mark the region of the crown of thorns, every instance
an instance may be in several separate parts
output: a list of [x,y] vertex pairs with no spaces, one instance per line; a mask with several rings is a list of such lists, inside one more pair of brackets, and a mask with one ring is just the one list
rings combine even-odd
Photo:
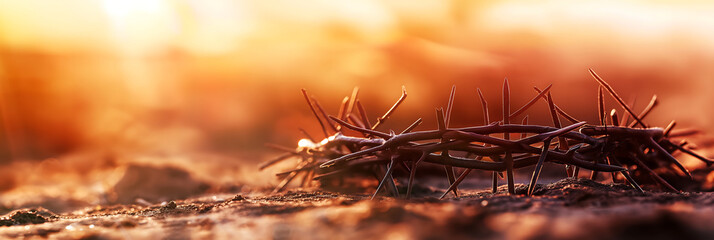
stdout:
[[[631,171],[642,171],[654,179],[662,189],[676,192],[680,191],[662,178],[658,172],[666,171],[679,178],[692,179],[691,174],[672,154],[677,151],[690,155],[710,165],[714,162],[688,149],[685,143],[673,143],[672,138],[687,135],[693,132],[672,132],[677,122],[673,121],[663,129],[649,126],[643,120],[658,103],[656,94],[642,112],[636,114],[609,85],[590,68],[590,73],[599,84],[598,93],[598,108],[599,124],[589,124],[578,120],[565,112],[554,103],[550,91],[552,84],[543,89],[533,87],[538,94],[515,112],[511,112],[510,89],[508,79],[504,80],[502,98],[503,115],[500,121],[491,121],[488,112],[488,105],[481,91],[477,89],[483,111],[485,125],[457,128],[449,128],[456,86],[452,87],[446,110],[436,108],[437,128],[433,130],[413,131],[422,122],[421,117],[399,133],[378,131],[380,127],[408,96],[403,86],[401,96],[388,111],[372,124],[358,98],[358,88],[354,90],[351,96],[343,99],[339,112],[336,116],[329,116],[316,99],[302,90],[308,105],[320,125],[325,138],[318,142],[302,129],[306,138],[299,141],[297,148],[268,145],[286,153],[261,165],[260,170],[286,159],[295,158],[299,159],[297,166],[291,170],[276,175],[284,180],[274,190],[279,192],[298,176],[302,174],[302,186],[310,186],[313,180],[342,176],[366,169],[377,174],[379,183],[372,198],[386,185],[393,196],[398,197],[399,193],[392,174],[395,167],[402,166],[409,174],[406,198],[410,198],[416,172],[421,162],[443,165],[450,185],[441,198],[452,192],[458,197],[458,186],[473,169],[492,171],[492,191],[497,191],[499,177],[505,172],[509,194],[515,194],[513,169],[536,165],[526,194],[532,195],[544,162],[564,164],[568,177],[579,176],[580,168],[592,171],[591,179],[595,179],[599,172],[610,173],[614,182],[618,172],[635,190],[644,191],[631,175]],[[529,125],[526,115],[519,124],[511,123],[541,99],[547,102],[553,126]],[[615,109],[610,112],[609,121],[604,106],[604,88],[624,110],[624,116],[620,120]],[[343,129],[350,129],[360,135],[348,136]],[[571,124],[563,127],[559,117],[567,119]],[[453,167],[466,169],[457,177]],[[511,134],[520,134],[520,139],[511,139]]]

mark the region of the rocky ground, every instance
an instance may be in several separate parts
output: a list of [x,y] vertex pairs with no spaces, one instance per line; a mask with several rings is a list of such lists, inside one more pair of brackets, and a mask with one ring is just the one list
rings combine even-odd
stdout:
[[517,185],[519,195],[508,196],[503,187],[495,194],[485,191],[464,191],[461,197],[438,200],[439,191],[419,189],[419,197],[409,200],[381,197],[373,201],[365,194],[344,194],[315,190],[293,190],[283,193],[273,194],[257,191],[229,194],[222,194],[164,202],[160,204],[131,204],[90,207],[75,211],[57,214],[42,208],[16,210],[5,215],[0,222],[0,238],[84,239],[353,239],[619,239],[711,239],[714,235],[714,193],[672,193],[654,192],[640,193],[625,185],[605,185],[585,179],[566,179],[538,187],[533,197],[524,197],[525,185]]

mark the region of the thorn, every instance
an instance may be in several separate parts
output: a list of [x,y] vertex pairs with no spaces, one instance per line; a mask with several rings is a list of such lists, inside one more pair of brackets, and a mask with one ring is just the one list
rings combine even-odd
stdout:
[[607,125],[606,124],[606,120],[605,116],[606,116],[604,104],[604,99],[603,90],[602,92],[603,87],[599,85],[598,88],[598,112],[600,123],[603,126]]
[[354,87],[350,98],[349,98],[350,100],[347,106],[346,111],[345,113],[348,114],[352,113],[354,109],[354,107],[357,101],[358,101],[359,87]]
[[423,152],[419,159],[413,163],[413,165],[410,172],[410,177],[409,177],[407,193],[406,198],[409,199],[410,199],[413,186],[414,179],[417,168],[419,163],[421,163],[426,157],[429,153],[425,152]]
[[[647,127],[630,108],[614,90],[610,85],[601,78],[591,69],[589,69],[589,71],[594,78],[600,83],[600,85],[604,87],[610,94],[626,111],[635,121],[643,127],[645,128]],[[615,125],[617,124],[612,124]]]
[[[390,180],[393,182],[391,175],[392,173],[395,160],[395,159],[393,156],[388,166],[386,173],[380,182],[377,188],[374,193],[371,197],[370,200],[373,200],[376,196],[384,184],[386,182]],[[397,197],[399,196],[394,196]]]
[[269,161],[263,163],[259,166],[259,170],[262,170],[273,165],[278,163],[282,161],[290,158],[296,155],[293,153],[288,152],[276,158]]
[[391,115],[402,102],[406,99],[407,95],[406,89],[405,86],[402,86],[402,94],[395,104],[381,117],[378,118],[377,121],[373,127],[372,125],[372,130],[374,130],[380,125],[387,119],[391,116]]
[[[438,123],[438,127],[440,131],[444,131],[447,129],[446,126],[446,122],[444,118],[443,108],[441,108],[436,110],[437,119]],[[444,165],[444,169],[445,169],[447,175],[447,179],[450,185],[454,183],[455,181],[455,177],[453,167],[449,165]],[[441,155],[444,156],[449,156],[448,151],[449,150],[443,150]],[[458,191],[457,189],[453,189],[454,194],[458,197]],[[443,137],[440,141],[440,142],[444,142],[444,141]]]
[[328,115],[326,112],[315,98],[311,97],[313,103],[317,108],[321,114],[323,118],[327,120],[327,125],[335,132],[340,132],[335,126],[330,119],[329,117],[328,119]]
[[617,113],[615,109],[612,109],[610,113],[611,120],[613,124],[613,126],[616,126],[619,122]]
[[534,105],[537,100],[541,98],[546,94],[550,92],[550,88],[552,87],[552,84],[551,84],[541,91],[533,98],[527,103],[522,107],[515,112],[510,115],[510,119],[512,119],[518,116],[522,113],[526,111],[528,109],[533,105]]
[[[572,123],[575,123],[580,122],[580,121],[571,116],[561,109],[558,105],[554,105],[555,108],[557,112],[560,116],[562,116]],[[539,93],[543,92],[539,89],[540,88],[535,87],[534,86],[535,91]],[[542,99],[547,102],[547,98],[544,96],[543,95]]]
[[360,101],[358,100],[357,99],[356,103],[359,112],[362,119],[362,121],[366,127],[367,128],[371,129],[372,127],[368,117]]
[[448,129],[450,123],[452,110],[453,110],[453,106],[455,94],[456,87],[457,86],[453,85],[451,91],[448,103],[447,102],[447,107],[445,119],[445,125]]
[[664,135],[664,137],[668,137],[676,125],[676,121],[672,120],[663,131]]
[[630,175],[627,171],[621,171],[620,173],[625,177],[632,187],[639,191],[639,192],[644,193],[644,191]]
[[401,132],[400,135],[403,134],[410,132],[415,128],[421,124],[422,122],[422,118],[420,118],[418,119],[408,127]]
[[[639,119],[643,120],[653,109],[655,107],[659,104],[658,103],[657,95],[653,95],[652,99],[651,100],[647,106],[645,108],[638,116]],[[636,122],[633,122],[627,126],[630,128],[633,128],[636,124]]]
[[351,100],[347,96],[343,98],[342,102],[338,111],[338,115],[337,115],[339,119],[346,119],[347,114],[346,110],[348,102],[349,101]]
[[661,146],[653,139],[648,137],[647,142],[647,143],[653,150],[657,151],[659,155],[673,163],[690,179],[692,179],[692,177],[689,171],[675,158],[671,155]]
[[[511,151],[506,151],[505,156],[504,162],[506,166],[506,171],[509,194],[514,195],[515,193],[514,179],[513,166],[513,160]],[[503,85],[503,124],[510,124],[510,88],[507,77],[506,79],[505,77]],[[509,141],[510,137],[510,133],[504,130],[504,139]]]
[[307,91],[305,89],[301,89],[302,93],[315,117],[319,123],[323,132],[325,136],[325,138],[329,137],[329,134],[328,134],[323,122],[322,121],[318,115],[309,96],[308,95]]
[[[526,115],[523,119],[522,121],[522,125],[528,125],[528,119],[529,121],[528,117],[530,116]],[[520,137],[522,139],[527,137],[527,132],[523,132]]]
[[544,141],[539,159],[535,167],[531,180],[529,184],[527,195],[531,197],[533,193],[538,179],[541,171],[542,166],[546,158],[548,151],[548,146],[550,145],[551,139],[549,138]]

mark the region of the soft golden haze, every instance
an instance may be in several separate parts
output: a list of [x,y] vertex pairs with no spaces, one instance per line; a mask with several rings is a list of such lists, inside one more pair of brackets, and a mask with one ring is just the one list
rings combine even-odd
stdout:
[[692,126],[711,125],[714,114],[707,106],[714,98],[706,92],[713,87],[714,70],[706,64],[714,62],[714,5],[706,1],[430,1],[417,4],[411,1],[229,1],[159,1],[113,0],[94,1],[0,0],[0,96],[3,120],[2,158],[6,161],[17,158],[41,159],[83,149],[136,149],[143,152],[165,151],[178,155],[194,151],[216,151],[247,158],[266,141],[290,143],[299,136],[299,131],[281,132],[276,129],[296,129],[302,125],[317,136],[317,131],[298,91],[301,87],[310,90],[330,112],[336,112],[340,98],[357,85],[373,118],[387,109],[380,109],[398,97],[400,85],[406,85],[410,92],[402,113],[394,116],[393,127],[422,116],[427,124],[433,123],[431,107],[444,105],[450,85],[457,84],[454,125],[479,122],[479,113],[472,108],[472,92],[479,86],[494,101],[499,81],[505,77],[512,79],[515,103],[525,101],[533,85],[542,87],[551,82],[561,90],[553,92],[555,100],[583,119],[595,119],[592,86],[597,86],[585,69],[594,68],[641,108],[654,92],[662,98],[662,111],[652,113],[651,121],[665,125],[673,114]]

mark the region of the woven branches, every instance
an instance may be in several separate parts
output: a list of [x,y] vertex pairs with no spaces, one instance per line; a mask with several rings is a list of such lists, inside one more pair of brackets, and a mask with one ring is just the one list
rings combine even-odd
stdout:
[[[306,138],[299,141],[297,148],[269,145],[285,153],[279,157],[263,164],[261,170],[285,159],[295,158],[299,159],[297,166],[291,170],[276,175],[284,179],[275,190],[280,191],[302,174],[302,186],[309,186],[314,179],[335,178],[359,172],[368,172],[376,174],[379,184],[372,197],[386,187],[394,197],[400,196],[393,174],[396,167],[404,168],[409,174],[406,193],[407,198],[411,197],[415,174],[422,162],[443,165],[450,187],[443,193],[442,198],[451,192],[459,197],[458,185],[474,170],[492,171],[493,192],[497,189],[499,176],[506,178],[509,194],[515,194],[513,169],[535,166],[528,188],[528,196],[533,193],[544,163],[551,162],[564,165],[569,177],[578,177],[581,169],[590,170],[593,180],[601,173],[611,174],[613,181],[620,175],[635,189],[643,191],[631,175],[632,171],[642,171],[657,182],[662,189],[678,192],[676,188],[660,176],[660,172],[667,172],[678,178],[691,179],[690,172],[672,155],[676,150],[693,156],[709,165],[714,162],[671,140],[674,121],[664,129],[650,127],[643,120],[658,103],[656,95],[643,111],[637,114],[620,97],[611,86],[590,69],[591,74],[600,85],[598,90],[599,122],[595,124],[588,124],[572,117],[555,104],[550,93],[551,85],[543,89],[535,88],[536,94],[531,100],[515,111],[511,111],[510,88],[508,81],[504,80],[502,96],[503,116],[497,121],[491,121],[488,111],[488,105],[482,92],[478,90],[486,125],[457,128],[449,127],[454,101],[455,87],[453,87],[446,110],[436,109],[437,126],[434,130],[412,131],[423,122],[418,119],[399,133],[379,131],[380,127],[408,96],[406,90],[402,88],[402,95],[390,109],[372,124],[358,98],[358,89],[354,90],[351,96],[343,99],[339,113],[334,116],[327,114],[319,103],[303,89],[303,94],[325,137],[317,142],[304,131]],[[529,125],[527,115],[518,124],[514,124],[528,109],[541,100],[548,104],[553,126]],[[625,111],[621,120],[614,108],[608,116],[604,107],[604,92],[609,93]],[[350,129],[353,136],[347,136],[345,129]],[[561,124],[561,117],[571,123]],[[458,175],[456,169],[464,169]]]

